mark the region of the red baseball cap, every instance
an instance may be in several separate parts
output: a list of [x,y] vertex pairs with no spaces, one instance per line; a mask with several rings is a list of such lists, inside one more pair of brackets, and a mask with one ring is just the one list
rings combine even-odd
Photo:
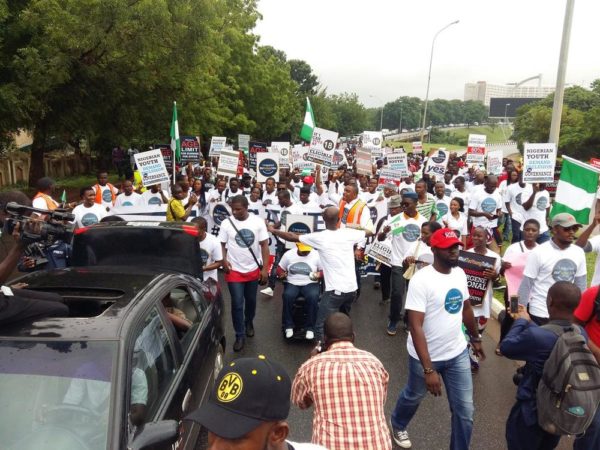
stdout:
[[443,228],[434,232],[430,239],[430,248],[437,248],[446,249],[455,245],[463,245],[462,241],[459,239],[454,231],[448,228]]
[[314,182],[314,178],[311,176],[306,176],[303,178],[303,182],[307,184],[313,184]]

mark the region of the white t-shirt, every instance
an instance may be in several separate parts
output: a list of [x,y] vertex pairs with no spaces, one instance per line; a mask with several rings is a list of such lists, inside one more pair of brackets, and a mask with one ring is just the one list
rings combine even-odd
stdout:
[[281,208],[280,219],[282,226],[286,226],[287,222],[287,216],[291,214],[294,215],[302,215],[303,211],[301,207],[296,203],[292,203],[290,206]]
[[506,258],[516,254],[525,253],[529,253],[534,250],[537,246],[537,244],[531,249],[527,248],[524,243],[524,241],[520,241],[510,245],[511,246],[507,247],[504,253],[504,258]]
[[[223,259],[221,243],[217,237],[211,234],[207,233],[205,239],[199,243],[203,267]],[[208,278],[212,278],[218,282],[218,274],[217,269],[206,271],[203,272],[203,279],[205,282]]]
[[[497,210],[502,208],[502,198],[497,188],[492,194],[487,193],[484,189],[475,189],[472,193],[469,206],[469,209],[479,212],[485,212],[493,215],[497,215]],[[482,217],[472,217],[473,227],[481,226],[487,229],[496,228],[498,224],[497,219],[489,220],[487,218],[482,216]]]
[[248,204],[249,202],[248,208],[249,212],[250,212],[264,219],[266,216],[265,207],[264,207],[262,202],[260,199],[255,202],[251,201],[249,197],[248,200]]
[[[41,197],[34,198],[32,202],[32,207],[35,208],[44,210],[48,210],[48,206],[45,198],[40,196]],[[56,208],[58,208],[59,204],[53,199],[50,196],[50,199]]]
[[326,287],[327,291],[338,291],[344,293],[348,293],[356,291],[358,287],[356,281],[355,268],[354,245],[365,239],[365,232],[361,230],[346,228],[335,230],[326,230],[298,236],[300,241],[318,250],[322,265]]
[[443,216],[445,216],[450,210],[450,204],[451,198],[447,196],[444,196],[441,200],[438,196],[434,196],[436,207],[438,211],[437,217],[437,221],[441,223],[442,221]]
[[445,190],[444,195],[451,198],[453,197],[453,193],[456,189],[452,181],[448,184],[447,185],[444,181]]
[[509,203],[512,211],[512,218],[522,224],[525,220],[526,212],[522,205],[530,196],[532,192],[531,185],[527,184],[522,188],[519,183],[512,183],[507,188],[504,194],[503,203]]
[[275,190],[274,189],[272,193],[269,193],[265,190],[262,195],[262,199],[263,203],[268,200],[272,201],[271,202],[271,205],[278,205],[277,191]]
[[[469,300],[469,294],[466,275],[462,269],[457,267],[453,268],[449,274],[443,274],[435,270],[433,266],[429,265],[415,273],[409,284],[405,309],[425,313],[423,328],[431,361],[447,361],[457,356],[466,349],[467,344],[462,329],[462,311],[464,302]],[[415,349],[412,337],[409,333],[407,348],[411,357],[418,359],[418,355]]]
[[279,266],[282,270],[288,272],[287,281],[291,284],[297,286],[303,286],[317,282],[310,279],[309,277],[310,273],[318,271],[322,269],[319,255],[317,251],[313,249],[307,256],[299,256],[297,250],[293,249],[284,254],[280,261]]
[[102,205],[94,203],[91,207],[87,208],[82,204],[75,207],[72,212],[75,216],[74,223],[79,227],[83,227],[92,225],[98,223],[103,218],[107,215],[106,208]]
[[471,195],[468,190],[465,189],[464,193],[457,190],[456,190],[452,192],[451,198],[460,198],[463,200],[464,206],[465,211],[468,211],[469,208]]
[[596,263],[594,272],[593,277],[591,282],[591,286],[595,286],[600,284],[600,255],[600,239],[600,235],[599,235],[589,239],[589,243],[591,246],[591,251],[596,253],[597,257],[596,258]]
[[465,235],[469,235],[468,224],[468,217],[464,212],[459,212],[459,217],[458,219],[453,216],[451,212],[448,212],[442,219],[445,226],[459,233],[459,237]]
[[[540,234],[541,234],[549,230],[546,219],[547,213],[547,209],[551,207],[550,200],[550,196],[548,190],[536,192],[531,208],[525,212],[525,220],[534,219],[540,223]],[[529,196],[525,195],[523,197],[523,202],[527,201],[531,194],[532,190],[529,191]]]
[[[421,269],[431,263],[424,262],[424,260],[433,261],[433,254],[430,247],[426,244],[419,238],[417,241],[412,243],[408,249],[405,254],[405,258],[410,256],[414,257],[417,261],[415,268],[416,271]],[[423,258],[426,254],[429,257]]]
[[141,195],[135,192],[133,192],[128,196],[124,193],[119,194],[115,199],[114,208],[137,206],[142,205],[142,199]]
[[409,184],[403,181],[404,182],[401,182],[398,188],[398,192],[400,192],[404,189],[406,189],[410,192],[415,192],[415,183],[411,183]]
[[524,275],[534,280],[529,299],[519,299],[524,304],[529,300],[529,312],[535,316],[549,318],[546,302],[547,292],[553,284],[558,281],[574,282],[575,278],[587,275],[585,255],[583,249],[573,244],[565,249],[560,249],[551,240],[538,246],[529,254],[524,271]]
[[392,252],[391,262],[393,266],[401,266],[407,251],[411,244],[415,242],[420,238],[421,232],[421,225],[427,221],[422,215],[418,214],[414,217],[408,217],[403,213],[388,218],[382,225],[382,229],[389,225],[391,229],[387,238],[391,240]]
[[[491,306],[493,299],[493,283],[490,281],[488,284],[487,290],[482,304],[478,306],[472,306],[474,317],[482,317],[489,318],[491,314]],[[499,272],[501,265],[501,257],[496,253],[486,248],[486,252],[485,256],[496,259],[494,268],[496,272]],[[475,253],[474,249],[470,249],[466,251]]]
[[[247,245],[249,245],[258,261],[262,263],[262,254],[260,246],[260,242],[269,240],[267,229],[264,221],[254,214],[249,214],[247,219],[243,221],[239,221],[232,216],[222,222],[218,236],[221,243],[227,244],[227,260],[231,265],[233,270],[242,273],[247,273],[252,272],[257,269],[257,265]],[[238,234],[233,227],[229,219],[233,221],[240,233]]]
[[[149,189],[141,194],[142,205],[155,205],[159,206],[163,204],[162,198],[160,192],[154,193]],[[169,197],[164,190],[163,193],[168,200]]]

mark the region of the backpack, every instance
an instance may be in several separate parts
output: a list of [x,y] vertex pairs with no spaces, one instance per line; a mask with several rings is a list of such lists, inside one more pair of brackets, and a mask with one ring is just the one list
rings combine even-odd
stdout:
[[538,424],[545,431],[554,435],[575,435],[583,433],[591,423],[600,403],[600,367],[588,347],[579,327],[574,325],[565,327],[555,324],[547,324],[542,327],[551,331],[556,334],[558,338],[547,361],[545,362],[542,375],[537,388],[537,404]]

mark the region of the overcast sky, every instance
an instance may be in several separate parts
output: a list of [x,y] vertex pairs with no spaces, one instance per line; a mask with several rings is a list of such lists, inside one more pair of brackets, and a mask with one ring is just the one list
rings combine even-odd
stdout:
[[[555,85],[566,0],[353,0],[259,0],[258,7],[263,17],[255,31],[262,45],[271,45],[286,52],[288,59],[302,59],[309,63],[329,93],[355,92],[366,106],[373,107],[405,95],[424,98],[432,38],[436,31],[455,20],[461,21],[441,33],[436,41],[429,98],[463,99],[464,83],[481,80],[498,84],[516,82],[541,73],[543,85]],[[566,82],[588,87],[590,82],[600,77],[600,0],[576,0],[572,28]]]

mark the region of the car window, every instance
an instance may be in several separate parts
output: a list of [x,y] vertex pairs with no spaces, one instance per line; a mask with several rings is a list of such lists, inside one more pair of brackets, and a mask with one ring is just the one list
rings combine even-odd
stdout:
[[133,425],[138,426],[153,417],[160,405],[160,400],[167,390],[176,370],[173,352],[167,331],[156,306],[146,316],[135,339],[131,365],[132,369],[130,389],[130,419]]
[[187,286],[180,286],[170,289],[169,293],[163,297],[162,303],[170,320],[174,327],[179,338],[184,352],[187,350],[202,319],[203,311],[198,309]]

